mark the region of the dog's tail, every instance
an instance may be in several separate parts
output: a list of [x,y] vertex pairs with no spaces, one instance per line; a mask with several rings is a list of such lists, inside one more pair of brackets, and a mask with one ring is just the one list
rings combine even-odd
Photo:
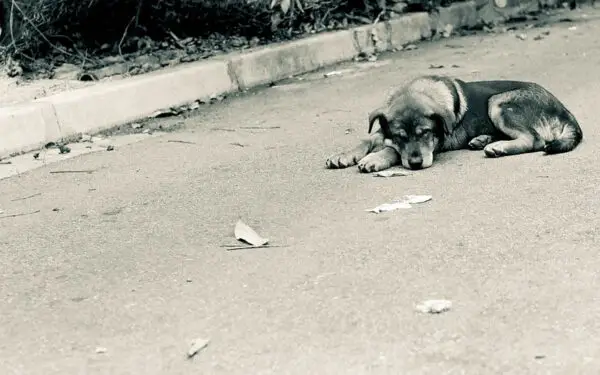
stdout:
[[564,124],[562,132],[553,140],[546,143],[544,150],[547,154],[555,154],[567,152],[572,150],[582,141],[583,135],[582,131],[576,119],[570,113]]

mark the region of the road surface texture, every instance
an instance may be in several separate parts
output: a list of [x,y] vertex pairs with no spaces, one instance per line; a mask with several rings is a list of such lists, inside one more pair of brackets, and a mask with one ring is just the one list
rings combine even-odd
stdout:
[[[393,54],[371,64],[350,64],[337,68],[342,74],[324,78],[322,72],[216,104],[187,119],[183,130],[100,153],[84,155],[0,181],[0,206],[6,215],[41,210],[36,214],[0,219],[0,373],[7,374],[171,374],[597,374],[600,370],[600,296],[598,292],[600,201],[598,197],[600,169],[597,154],[600,83],[600,20],[591,12],[586,21],[525,30],[525,41],[512,34],[474,36],[423,44],[417,50]],[[391,87],[423,73],[448,73],[467,79],[511,78],[538,81],[560,97],[578,118],[584,131],[584,142],[572,153],[554,156],[539,153],[487,160],[481,151],[462,151],[444,154],[432,168],[389,180],[358,173],[358,169],[326,170],[323,166],[328,155],[354,145],[367,131],[367,113],[382,102]],[[228,251],[221,246],[236,243],[232,230],[239,217],[280,248]],[[434,200],[409,209],[375,215],[364,210],[406,194],[430,194]],[[452,300],[452,310],[435,316],[414,311],[420,301],[439,298]],[[211,339],[209,345],[193,359],[185,359],[191,340],[197,338]],[[96,170],[89,174],[50,174],[57,170]],[[550,34],[534,41],[546,29]]]

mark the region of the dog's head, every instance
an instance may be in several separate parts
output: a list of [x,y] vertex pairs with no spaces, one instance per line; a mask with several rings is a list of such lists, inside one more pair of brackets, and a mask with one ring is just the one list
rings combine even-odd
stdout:
[[401,158],[402,167],[409,169],[422,169],[430,167],[434,160],[434,152],[443,139],[445,131],[456,121],[452,112],[426,95],[401,95],[391,102],[388,106],[380,108],[372,112],[369,117],[369,134],[371,131],[374,123],[377,119],[386,139],[386,145],[395,148]]

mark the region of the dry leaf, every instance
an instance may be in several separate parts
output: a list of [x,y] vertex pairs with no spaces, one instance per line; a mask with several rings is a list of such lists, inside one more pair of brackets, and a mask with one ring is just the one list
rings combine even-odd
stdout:
[[405,202],[411,204],[417,204],[424,203],[432,199],[432,196],[428,195],[406,195],[401,199],[398,201]]
[[325,78],[335,76],[340,76],[344,73],[341,71],[330,71],[332,72],[325,73],[324,76]]
[[374,208],[366,210],[368,212],[372,212],[377,213],[393,211],[399,209],[409,209],[412,207],[409,203],[403,202],[395,202],[391,203],[388,203],[382,204]]
[[263,238],[259,235],[251,228],[240,220],[236,224],[234,232],[236,239],[247,243],[254,246],[263,246],[268,243],[268,239]]
[[209,343],[209,339],[196,338],[191,344],[190,348],[187,353],[188,358],[190,358],[194,356],[199,352],[207,347]]
[[389,177],[406,176],[411,175],[408,173],[403,171],[397,170],[385,170],[379,172],[373,173],[373,177]]
[[427,300],[416,306],[416,310],[424,313],[437,314],[448,311],[452,308],[452,302],[448,300]]
[[286,15],[290,7],[291,3],[291,1],[289,0],[281,0],[281,1],[280,5],[283,13]]

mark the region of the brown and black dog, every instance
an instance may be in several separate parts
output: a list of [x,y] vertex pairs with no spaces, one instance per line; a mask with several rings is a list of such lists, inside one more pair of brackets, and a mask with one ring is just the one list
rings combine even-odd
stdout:
[[369,117],[369,134],[375,121],[379,121],[380,129],[353,149],[335,155],[327,159],[326,168],[344,168],[357,164],[360,172],[376,172],[398,164],[408,169],[430,168],[437,153],[468,148],[483,151],[489,157],[495,157],[540,151],[553,154],[571,151],[581,142],[583,136],[581,128],[572,113],[551,93],[536,83],[504,80],[467,82],[446,76],[431,76],[418,77],[392,94],[384,106],[372,112]]

